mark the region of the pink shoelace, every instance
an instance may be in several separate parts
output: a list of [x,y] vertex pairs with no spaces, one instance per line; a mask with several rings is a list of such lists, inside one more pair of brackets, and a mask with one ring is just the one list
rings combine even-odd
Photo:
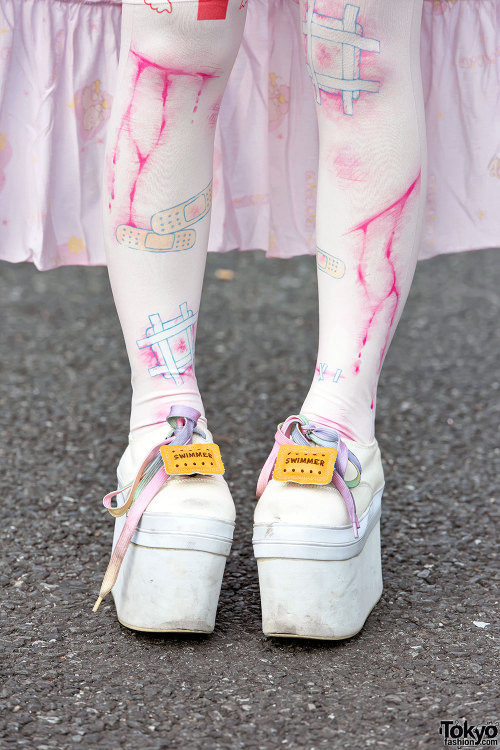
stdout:
[[[338,451],[331,483],[339,492],[344,500],[353,529],[355,539],[359,536],[358,530],[360,526],[351,489],[359,484],[361,477],[361,465],[356,456],[350,451],[342,440],[338,432],[330,428],[311,423],[302,415],[292,415],[278,426],[275,436],[275,444],[260,474],[257,486],[257,497],[260,497],[272,476],[280,446],[290,444],[310,446],[317,445],[328,447],[335,447]],[[352,480],[344,480],[348,460],[354,465],[357,471],[357,477]]]
[[[129,544],[145,510],[170,476],[166,471],[160,452],[160,447],[169,444],[182,445],[191,444],[195,433],[205,436],[195,425],[201,414],[193,408],[181,405],[175,405],[171,407],[167,421],[171,428],[171,433],[151,450],[142,463],[133,482],[115,491],[108,493],[103,500],[103,504],[112,516],[119,517],[127,514],[127,519],[112,553],[93,611],[96,612],[105,596],[111,591],[116,581]],[[130,488],[130,491],[124,504],[116,508],[112,507],[112,499]]]

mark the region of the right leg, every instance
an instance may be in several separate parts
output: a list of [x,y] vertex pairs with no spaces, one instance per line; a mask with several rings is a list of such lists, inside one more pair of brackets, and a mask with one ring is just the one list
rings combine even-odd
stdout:
[[134,434],[164,421],[173,403],[182,403],[204,412],[194,372],[194,343],[209,234],[214,139],[218,108],[242,38],[246,13],[239,0],[190,0],[174,3],[152,3],[160,12],[149,6],[123,5],[122,40],[117,90],[108,133],[103,198],[105,241],[109,276],[131,366],[133,393],[130,428]]
[[[155,1],[146,6],[123,4],[123,32],[117,93],[113,108],[107,144],[103,210],[107,261],[111,284],[131,366],[133,391],[129,444],[118,466],[118,491],[105,499],[105,505],[116,519],[113,552],[95,607],[112,590],[121,623],[139,630],[212,632],[224,566],[231,546],[235,514],[234,503],[222,475],[224,471],[206,424],[194,372],[194,345],[210,225],[214,137],[218,108],[242,38],[246,12],[239,0],[184,0],[174,3]],[[116,493],[122,498],[115,509],[110,498]],[[203,444],[196,449],[182,447]]]

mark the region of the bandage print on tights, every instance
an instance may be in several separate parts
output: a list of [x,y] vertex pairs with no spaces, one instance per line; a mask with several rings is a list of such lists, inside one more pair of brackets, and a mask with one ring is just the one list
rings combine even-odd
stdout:
[[192,226],[210,212],[212,200],[212,181],[206,189],[192,198],[177,206],[159,212],[151,217],[151,229],[137,228],[133,225],[120,224],[116,230],[116,238],[119,243],[131,248],[156,252],[162,252],[182,250],[192,248],[196,241],[196,231]]
[[[246,10],[240,8],[240,0],[229,0],[225,13],[215,14],[214,3],[172,1],[172,12],[158,13],[150,6],[122,5],[122,36],[118,81],[106,146],[103,212],[108,267],[113,293],[131,365],[133,392],[131,426],[133,432],[165,420],[172,403],[186,403],[204,413],[194,371],[195,338],[210,223],[213,151],[217,110],[242,37]],[[200,5],[207,5],[203,20],[199,14]]]
[[304,51],[316,104],[320,142],[316,220],[320,327],[318,357],[313,383],[301,410],[311,418],[332,426],[351,439],[367,443],[373,438],[377,387],[381,368],[408,295],[416,263],[423,209],[426,158],[425,129],[419,58],[419,36],[422,0],[312,0],[309,6],[303,0],[301,5]]

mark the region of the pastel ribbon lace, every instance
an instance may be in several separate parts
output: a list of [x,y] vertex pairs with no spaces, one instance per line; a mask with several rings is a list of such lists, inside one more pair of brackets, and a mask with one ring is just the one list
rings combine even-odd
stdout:
[[[112,553],[93,611],[97,611],[102,600],[111,590],[115,583],[129,544],[136,528],[144,512],[152,500],[170,476],[166,471],[160,452],[161,445],[186,445],[192,443],[194,434],[198,434],[205,438],[205,433],[195,426],[201,414],[195,409],[181,405],[173,405],[167,419],[171,429],[165,439],[151,450],[142,463],[133,482],[115,491],[108,493],[103,500],[103,504],[112,516],[119,517],[127,514],[127,519]],[[130,488],[125,504],[115,508],[111,505],[113,498]]]
[[[361,479],[361,465],[356,456],[350,451],[342,440],[338,432],[330,428],[310,423],[304,415],[293,415],[279,425],[275,437],[275,444],[260,474],[257,486],[257,497],[260,497],[272,476],[280,445],[293,444],[307,446],[317,445],[336,448],[338,452],[331,482],[341,495],[345,503],[354,532],[354,536],[358,538],[359,521],[357,516],[355,502],[351,490],[358,485]],[[351,480],[344,479],[349,460],[357,470],[357,476]]]

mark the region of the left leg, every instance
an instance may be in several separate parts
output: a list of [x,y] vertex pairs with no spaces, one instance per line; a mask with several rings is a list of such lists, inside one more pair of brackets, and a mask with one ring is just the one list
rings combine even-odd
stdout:
[[416,264],[424,197],[425,137],[423,100],[419,64],[419,34],[422,0],[309,0],[301,9],[307,63],[314,87],[320,144],[317,207],[317,255],[320,327],[318,360],[313,382],[300,414],[290,417],[278,427],[275,445],[259,478],[257,493],[260,498],[254,513],[254,551],[258,561],[264,630],[265,634],[335,639],[350,637],[359,631],[382,592],[380,541],[380,517],[384,478],[379,448],[374,433],[376,389],[382,364],[408,294]]
[[382,365],[409,292],[417,259],[425,194],[425,125],[419,61],[419,43],[422,0],[356,0],[351,4],[341,0],[317,0],[302,11],[307,63],[315,89],[320,145],[316,223],[320,329],[318,359],[312,384],[301,411],[310,418],[337,429],[344,436],[366,444],[373,439],[377,385]]

